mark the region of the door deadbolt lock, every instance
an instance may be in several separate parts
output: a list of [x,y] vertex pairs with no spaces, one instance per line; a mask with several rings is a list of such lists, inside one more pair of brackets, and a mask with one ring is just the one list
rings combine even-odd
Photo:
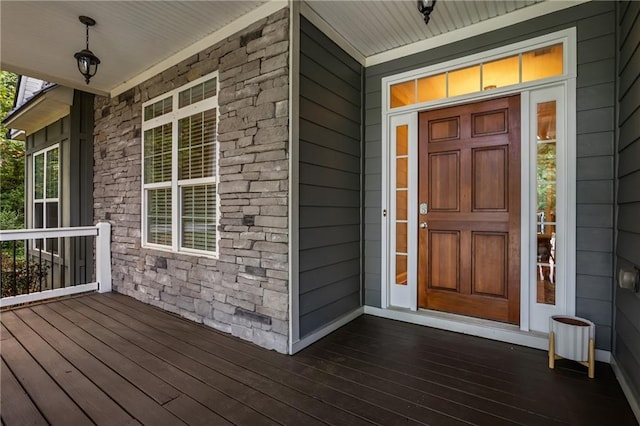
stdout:
[[426,215],[428,212],[428,204],[426,203],[420,203],[419,207],[419,211],[420,215]]

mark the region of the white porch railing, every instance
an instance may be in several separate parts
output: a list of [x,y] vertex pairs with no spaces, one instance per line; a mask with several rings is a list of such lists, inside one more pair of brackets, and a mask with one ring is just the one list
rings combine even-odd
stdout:
[[[3,262],[0,277],[0,286],[4,289],[12,286],[14,294],[16,292],[17,271],[16,252],[16,243],[24,240],[24,245],[21,262],[25,262],[26,281],[21,277],[26,283],[26,294],[16,294],[0,298],[0,307],[10,306],[91,291],[97,291],[102,293],[111,291],[111,253],[110,248],[111,226],[108,222],[100,222],[96,226],[65,228],[10,230],[0,231],[0,243],[14,241],[12,252],[9,256],[3,246]],[[70,245],[63,243],[71,238],[95,237],[95,250],[94,254],[95,270],[86,272],[92,281],[83,283],[75,282],[65,283],[65,274],[75,276],[67,271],[74,266],[75,257],[65,255]],[[32,283],[33,279],[38,279],[40,283],[37,290],[32,289]],[[43,277],[47,280],[46,289],[42,289],[42,283]],[[45,265],[45,271],[51,270],[50,279],[48,272],[43,273],[43,261]],[[49,246],[48,241],[55,241],[56,245]],[[8,273],[3,269],[13,267]],[[53,273],[55,268],[59,274]]]

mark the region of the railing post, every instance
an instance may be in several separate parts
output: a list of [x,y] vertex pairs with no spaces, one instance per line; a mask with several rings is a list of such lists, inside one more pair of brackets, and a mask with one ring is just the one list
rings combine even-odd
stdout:
[[111,251],[110,247],[111,235],[111,224],[107,222],[100,222],[96,225],[98,229],[98,234],[96,238],[96,281],[98,282],[99,290],[98,288],[99,293],[110,292],[112,284],[111,277]]

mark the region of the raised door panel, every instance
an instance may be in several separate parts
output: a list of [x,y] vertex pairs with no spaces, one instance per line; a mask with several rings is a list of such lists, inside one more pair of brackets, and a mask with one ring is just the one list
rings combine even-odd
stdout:
[[508,294],[508,276],[507,272],[508,258],[508,233],[492,233],[472,232],[472,293],[475,294],[502,298],[506,298]]
[[456,231],[429,231],[429,286],[435,289],[455,291],[459,290],[460,246],[460,233]]
[[443,211],[454,212],[460,210],[459,200],[460,188],[460,153],[456,151],[434,154],[429,155],[429,184],[430,188],[429,201],[429,210],[434,212]]
[[499,146],[497,147],[485,148],[472,150],[472,183],[473,192],[472,196],[473,204],[472,211],[476,212],[487,211],[508,211],[508,146]]

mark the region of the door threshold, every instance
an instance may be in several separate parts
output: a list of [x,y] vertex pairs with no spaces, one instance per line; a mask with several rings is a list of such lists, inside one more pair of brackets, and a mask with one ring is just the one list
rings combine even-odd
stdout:
[[548,350],[548,333],[520,330],[517,325],[509,324],[488,320],[449,313],[424,309],[413,311],[409,309],[393,307],[383,309],[369,306],[365,306],[364,313],[385,318],[461,333],[543,350]]
[[[474,336],[537,349],[548,351],[548,334],[543,332],[522,330],[516,325],[444,312],[422,309],[415,311],[404,308],[392,307],[385,309],[369,306],[364,306],[364,313],[384,318],[396,320]],[[609,363],[611,358],[611,353],[607,351],[596,349],[596,360]]]

